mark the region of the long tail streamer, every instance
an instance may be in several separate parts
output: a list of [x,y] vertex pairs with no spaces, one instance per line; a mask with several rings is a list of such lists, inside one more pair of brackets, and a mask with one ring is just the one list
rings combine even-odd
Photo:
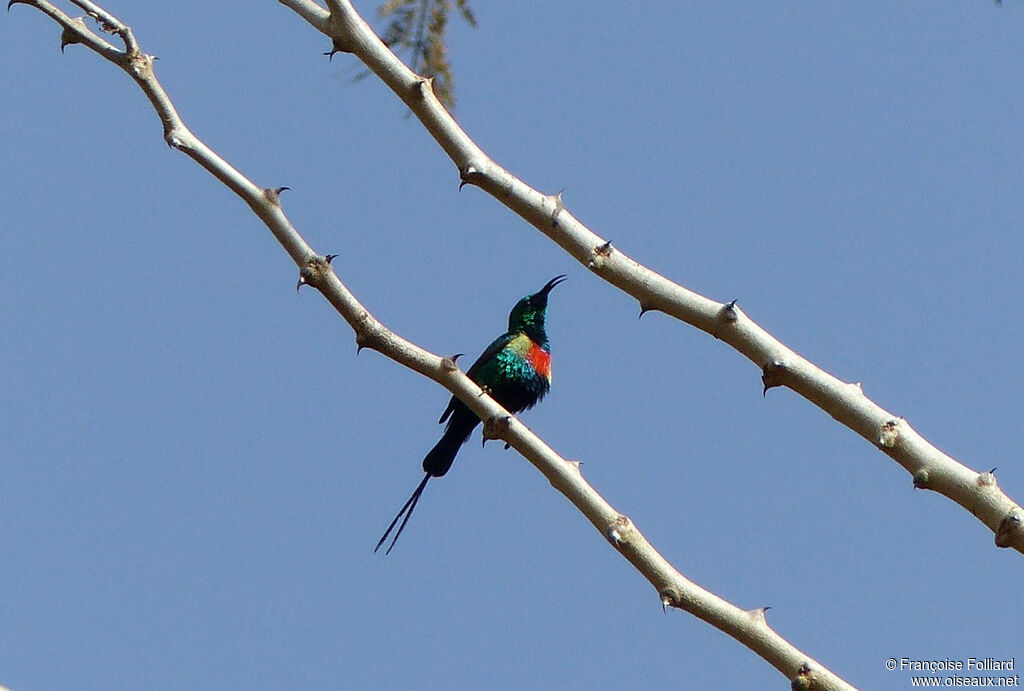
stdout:
[[410,518],[427,483],[432,476],[427,472],[424,478],[409,498],[395,517],[377,544],[374,551],[377,552],[386,540],[400,519],[404,518],[385,553],[386,555],[390,553]]

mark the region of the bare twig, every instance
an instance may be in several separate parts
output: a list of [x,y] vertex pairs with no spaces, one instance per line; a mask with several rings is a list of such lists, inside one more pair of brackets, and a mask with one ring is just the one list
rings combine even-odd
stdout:
[[942,452],[916,432],[905,419],[884,409],[866,396],[858,383],[844,382],[800,356],[744,314],[735,302],[723,304],[692,292],[635,261],[576,219],[565,207],[559,194],[545,194],[531,187],[489,158],[455,121],[434,94],[431,81],[412,72],[379,39],[347,0],[327,0],[328,12],[308,0],[279,0],[336,43],[344,45],[384,81],[418,118],[458,168],[462,184],[478,186],[541,231],[592,272],[638,300],[641,313],[657,310],[694,326],[731,345],[760,368],[765,391],[778,385],[790,388],[886,453],[910,473],[915,488],[933,490],[958,503],[993,531],[996,545],[1024,552],[1024,510],[1000,489],[992,473],[978,473]]
[[579,463],[564,459],[493,400],[460,371],[452,358],[442,358],[419,347],[386,328],[357,300],[337,276],[331,264],[336,255],[320,255],[311,248],[289,222],[280,205],[281,188],[260,188],[209,148],[185,126],[152,70],[152,59],[140,53],[129,28],[90,2],[74,0],[80,6],[89,5],[102,21],[124,39],[126,50],[118,51],[90,31],[81,20],[72,19],[44,0],[13,0],[35,7],[54,19],[74,39],[68,43],[82,43],[130,74],[144,91],[163,122],[166,142],[188,155],[242,198],[275,236],[299,267],[299,287],[307,284],[319,290],[353,329],[359,347],[372,349],[446,387],[485,421],[490,435],[506,441],[536,466],[588,519],[609,542],[657,589],[662,606],[682,608],[716,627],[750,648],[791,680],[792,688],[855,691],[853,687],[796,648],[769,626],[761,609],[746,611],[714,595],[684,577],[647,540],[628,517],[619,513],[581,476]]

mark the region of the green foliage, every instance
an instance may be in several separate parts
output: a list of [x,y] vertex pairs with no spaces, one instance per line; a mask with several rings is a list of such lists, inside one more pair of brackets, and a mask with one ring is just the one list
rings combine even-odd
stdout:
[[[448,27],[448,18],[453,9],[453,0],[387,0],[378,9],[378,17],[390,20],[381,37],[385,44],[397,51],[411,50],[410,67],[417,73],[435,78],[433,84],[436,95],[449,109],[455,105],[453,77],[445,43],[445,34]],[[454,8],[470,26],[476,26],[476,20],[467,0],[454,0]]]

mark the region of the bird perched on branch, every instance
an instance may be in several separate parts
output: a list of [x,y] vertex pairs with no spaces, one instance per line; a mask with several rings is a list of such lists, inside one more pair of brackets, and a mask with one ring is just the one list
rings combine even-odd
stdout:
[[[468,370],[467,375],[505,409],[514,413],[530,408],[543,398],[550,388],[551,379],[550,350],[545,324],[549,292],[567,277],[560,275],[547,282],[540,290],[519,300],[510,312],[507,332],[491,343]],[[481,421],[469,407],[453,396],[438,423],[448,423],[441,438],[423,460],[424,478],[388,527],[375,548],[376,553],[401,519],[400,525],[386,552],[390,552],[409,519],[430,477],[441,477],[448,472],[460,448],[468,439],[473,430]]]

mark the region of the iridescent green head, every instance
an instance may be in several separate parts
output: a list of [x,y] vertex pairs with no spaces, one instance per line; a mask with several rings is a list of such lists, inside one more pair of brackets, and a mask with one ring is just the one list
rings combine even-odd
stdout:
[[548,293],[557,285],[566,279],[566,275],[559,275],[547,282],[542,289],[535,293],[523,297],[514,307],[510,313],[508,330],[510,333],[523,332],[540,345],[547,345],[547,338],[545,330],[545,319],[547,307]]

